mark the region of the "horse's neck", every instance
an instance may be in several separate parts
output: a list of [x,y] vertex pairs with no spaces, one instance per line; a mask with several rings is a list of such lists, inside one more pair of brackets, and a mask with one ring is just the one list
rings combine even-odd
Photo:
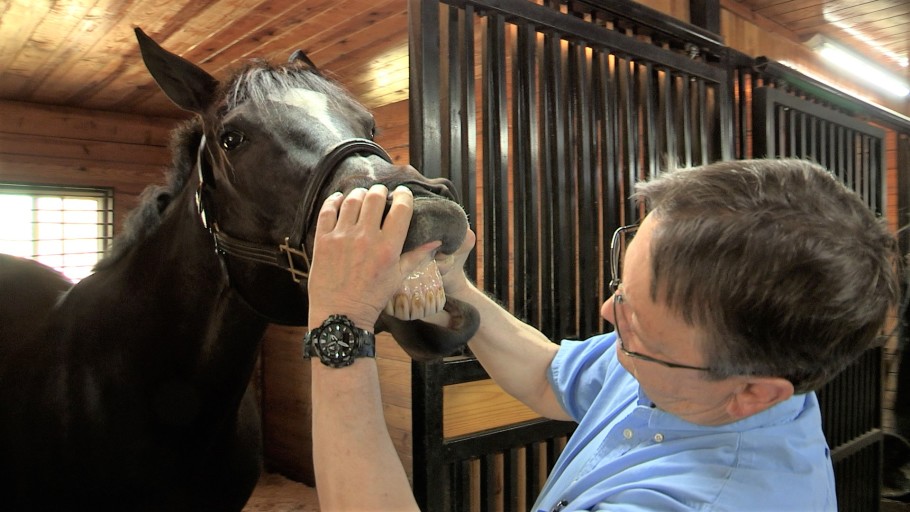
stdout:
[[[266,325],[230,288],[210,233],[203,228],[191,205],[193,199],[185,197],[170,208],[157,230],[135,244],[122,259],[86,280],[74,289],[71,299],[90,301],[103,310],[97,312],[97,321],[105,327],[100,330],[115,334],[120,340],[96,340],[111,345],[107,348],[119,350],[112,345],[129,346],[123,351],[138,361],[156,360],[184,367],[187,372],[202,380],[230,378],[229,374],[242,375],[252,370],[259,339]],[[218,386],[225,383],[212,381],[206,385]]]

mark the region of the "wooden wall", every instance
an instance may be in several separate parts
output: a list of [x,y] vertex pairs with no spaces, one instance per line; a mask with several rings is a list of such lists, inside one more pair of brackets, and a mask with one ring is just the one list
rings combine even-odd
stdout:
[[163,181],[163,169],[171,161],[168,149],[170,131],[178,120],[166,118],[157,118],[8,101],[0,101],[0,182],[16,183],[110,187],[114,190],[115,229],[119,228],[126,213],[135,206],[140,192],[149,184]]

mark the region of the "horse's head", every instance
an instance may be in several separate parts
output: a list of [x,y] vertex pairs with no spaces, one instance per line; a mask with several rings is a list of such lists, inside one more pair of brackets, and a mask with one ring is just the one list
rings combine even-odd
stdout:
[[[391,189],[405,184],[415,195],[414,213],[404,250],[435,240],[442,240],[441,253],[453,253],[462,242],[468,222],[449,180],[427,178],[411,166],[394,165],[381,147],[371,141],[375,128],[371,114],[335,83],[322,76],[302,53],[295,53],[286,65],[276,67],[260,61],[250,63],[223,84],[194,64],[161,48],[137,27],[136,31],[145,64],[162,90],[177,105],[198,115],[201,137],[196,160],[200,223],[211,231],[226,266],[231,285],[249,305],[275,323],[304,324],[307,317],[306,281],[318,208],[329,193],[382,183]],[[458,321],[453,329],[439,330],[420,321],[403,321],[383,315],[377,328],[390,330],[413,358],[426,359],[452,353],[464,345],[477,328],[477,315],[469,306],[450,300],[446,307]]]

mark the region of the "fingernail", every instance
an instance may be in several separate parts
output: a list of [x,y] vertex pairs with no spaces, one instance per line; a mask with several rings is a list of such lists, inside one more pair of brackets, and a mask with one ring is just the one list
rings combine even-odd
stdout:
[[403,185],[398,185],[395,190],[398,191],[405,192],[405,191],[410,193],[411,191],[409,188]]
[[328,199],[336,199],[343,196],[343,193],[339,191],[336,191],[327,198]]

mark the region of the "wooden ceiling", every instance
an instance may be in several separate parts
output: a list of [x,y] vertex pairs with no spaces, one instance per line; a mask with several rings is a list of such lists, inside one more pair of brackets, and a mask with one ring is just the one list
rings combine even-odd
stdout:
[[802,41],[807,41],[817,34],[821,34],[858,52],[901,75],[907,76],[906,62],[910,54],[910,1],[906,0],[734,0],[750,9],[754,14],[768,19],[781,26]]
[[[0,0],[0,99],[4,99],[178,118],[184,115],[158,91],[141,62],[132,29],[138,25],[168,49],[198,63],[215,76],[225,76],[232,66],[254,56],[281,60],[298,48],[303,49],[321,69],[334,76],[371,109],[406,98],[408,90],[407,25],[407,0]],[[822,31],[850,45],[861,46],[854,32],[870,39],[893,54],[906,58],[910,52],[910,3],[906,0],[725,0],[740,4],[803,38]]]
[[226,75],[238,63],[254,57],[285,60],[295,49],[303,49],[323,71],[339,80],[370,108],[406,98],[408,85],[407,26],[407,0],[0,0],[0,99],[24,101],[157,116],[180,117],[184,115],[161,94],[142,64],[132,27],[138,26],[167,49],[196,63],[218,78]]

